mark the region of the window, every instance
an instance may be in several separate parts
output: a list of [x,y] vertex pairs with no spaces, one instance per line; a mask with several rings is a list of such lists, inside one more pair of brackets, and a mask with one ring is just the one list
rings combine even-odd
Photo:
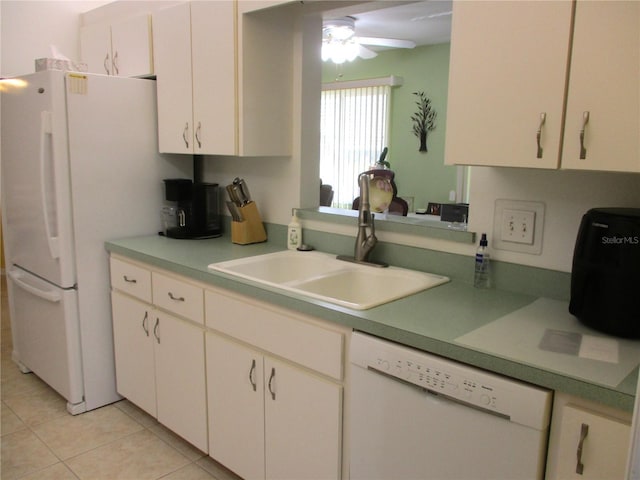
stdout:
[[[350,209],[354,198],[359,196],[357,181],[358,174],[367,170],[376,163],[382,151],[387,144],[388,134],[390,91],[390,79],[398,79],[398,77],[390,77],[362,82],[342,82],[323,85],[321,104],[320,176],[323,183],[331,185],[334,191],[332,207]],[[385,84],[381,85],[381,79]]]

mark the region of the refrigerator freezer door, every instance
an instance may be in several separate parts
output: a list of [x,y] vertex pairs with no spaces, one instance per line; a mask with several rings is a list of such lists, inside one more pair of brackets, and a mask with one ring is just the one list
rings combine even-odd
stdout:
[[11,87],[2,94],[2,171],[3,214],[5,218],[5,244],[8,263],[15,264],[63,288],[72,288],[76,283],[73,247],[69,176],[66,111],[63,72],[45,71],[23,77],[25,87]]
[[154,81],[67,72],[66,77],[69,159],[76,267],[86,401],[88,408],[117,400],[114,363],[109,288],[108,254],[103,243],[109,239],[157,233],[161,229],[160,208],[163,198],[163,179],[184,176],[157,152],[156,91]]
[[13,300],[11,313],[16,342],[12,356],[25,368],[32,371],[64,397],[68,402],[68,408],[71,413],[78,413],[85,410],[83,406],[84,396],[78,324],[77,290],[63,290],[16,267],[10,267],[8,274],[9,286]]

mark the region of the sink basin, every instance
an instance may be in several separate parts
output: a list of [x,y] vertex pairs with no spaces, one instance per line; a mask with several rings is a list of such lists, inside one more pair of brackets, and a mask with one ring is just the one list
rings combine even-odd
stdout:
[[316,251],[310,252],[284,251],[211,264],[208,268],[267,285],[361,311],[431,288],[449,281],[448,277],[395,267],[380,268],[341,261],[333,255]]

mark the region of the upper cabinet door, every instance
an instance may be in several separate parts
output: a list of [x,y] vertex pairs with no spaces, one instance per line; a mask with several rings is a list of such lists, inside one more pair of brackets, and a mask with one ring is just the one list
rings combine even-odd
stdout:
[[110,26],[107,24],[91,24],[82,27],[80,32],[81,40],[81,61],[87,64],[88,72],[92,73],[112,75],[111,40]]
[[185,3],[155,12],[153,18],[154,56],[157,81],[159,150],[162,153],[194,153],[193,140],[194,136],[193,121],[192,97],[191,46],[190,13],[190,3]]
[[[579,0],[576,5],[573,48],[568,93],[562,168],[640,172],[640,2],[630,1],[593,2]],[[589,113],[585,124],[585,112]]]
[[234,0],[224,0],[213,2],[191,2],[191,27],[192,43],[191,47],[193,80],[193,119],[195,131],[194,146],[194,153],[205,154],[236,155],[237,151],[237,104],[236,27],[236,9]]
[[125,77],[141,77],[153,75],[154,71],[153,66],[151,16],[144,14],[111,24],[111,40],[112,52],[113,74]]
[[81,28],[81,59],[88,65],[88,72],[126,77],[145,77],[153,75],[153,55],[151,27],[151,15],[143,14],[120,21],[111,23],[89,24]]
[[572,3],[567,1],[556,2],[523,1],[513,2],[493,1],[471,2],[454,2],[453,12],[446,143],[445,151],[447,164],[558,168],[572,11]]

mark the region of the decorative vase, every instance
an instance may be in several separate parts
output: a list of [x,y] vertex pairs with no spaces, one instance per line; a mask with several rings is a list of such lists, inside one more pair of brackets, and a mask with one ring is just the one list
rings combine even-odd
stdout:
[[420,144],[419,151],[422,152],[426,152],[428,151],[427,144],[427,133],[426,131],[420,133]]

